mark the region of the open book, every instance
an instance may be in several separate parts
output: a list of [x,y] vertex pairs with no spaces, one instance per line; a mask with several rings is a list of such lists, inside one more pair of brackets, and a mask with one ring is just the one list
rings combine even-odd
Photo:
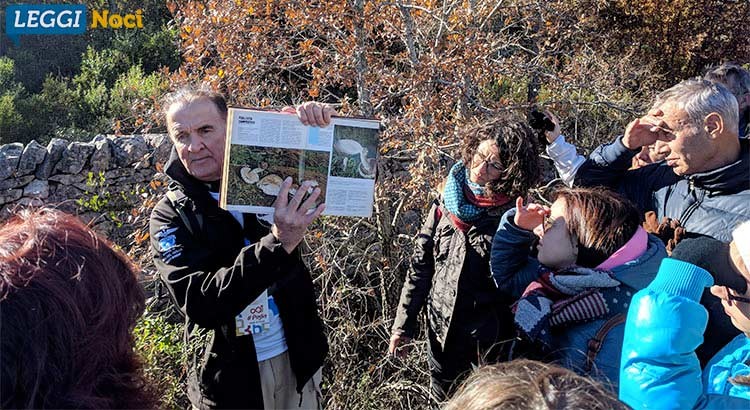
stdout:
[[267,214],[273,212],[272,205],[278,196],[281,184],[286,177],[293,177],[290,199],[303,181],[312,180],[322,191],[317,203],[326,202],[325,215],[368,217],[372,215],[377,157],[378,134],[380,125],[377,120],[333,117],[330,125],[324,128],[304,126],[295,115],[231,107],[228,112],[227,137],[224,165],[221,187],[220,206],[224,209],[249,213]]

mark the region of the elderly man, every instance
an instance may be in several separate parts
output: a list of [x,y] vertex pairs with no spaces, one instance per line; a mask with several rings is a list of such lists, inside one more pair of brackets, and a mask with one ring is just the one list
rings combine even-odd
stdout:
[[[155,264],[175,303],[185,316],[187,329],[192,334],[195,326],[209,331],[209,341],[202,356],[195,357],[189,378],[189,397],[194,408],[320,408],[320,372],[328,347],[317,310],[312,280],[297,248],[308,225],[321,214],[324,204],[306,214],[320,193],[318,188],[303,202],[303,197],[310,185],[307,181],[290,200],[288,194],[292,179],[284,180],[277,200],[272,220],[267,222],[256,216],[231,213],[219,208],[217,201],[225,151],[227,107],[224,98],[217,93],[193,89],[183,89],[168,96],[165,103],[168,134],[175,147],[164,171],[172,180],[166,196],[154,208],[150,221],[150,235]],[[331,109],[315,103],[307,103],[297,108],[297,114],[304,125],[323,126],[330,122]],[[257,323],[250,321],[244,310],[264,313]]]
[[737,100],[739,113],[739,137],[746,138],[750,137],[750,72],[737,64],[731,63],[724,63],[707,71],[703,78],[709,81],[721,84],[731,91]]
[[[750,141],[738,138],[738,111],[736,98],[722,85],[703,80],[686,80],[659,94],[656,107],[650,114],[632,121],[627,127],[623,136],[598,148],[572,172],[575,185],[583,186],[604,185],[619,191],[639,206],[642,211],[655,211],[658,221],[665,217],[678,220],[689,235],[706,235],[725,242],[731,241],[731,232],[740,223],[750,218]],[[724,315],[719,299],[708,294],[702,299],[710,314],[706,341],[697,352],[703,363],[738,333]],[[642,147],[652,145],[659,141],[664,142],[657,145],[666,158],[663,162],[629,171],[633,157]],[[567,165],[553,155],[561,168]]]

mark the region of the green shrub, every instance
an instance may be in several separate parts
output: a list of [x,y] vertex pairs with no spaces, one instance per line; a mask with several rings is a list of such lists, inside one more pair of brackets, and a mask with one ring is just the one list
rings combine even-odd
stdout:
[[130,64],[130,62],[126,55],[122,51],[114,49],[108,49],[97,50],[90,46],[86,50],[83,56],[80,67],[80,73],[74,77],[74,82],[79,90],[84,90],[94,88],[99,85],[103,85],[108,88],[114,83],[121,73],[125,71]]
[[161,404],[160,408],[185,408],[189,405],[183,385],[186,377],[185,356],[186,350],[183,341],[183,325],[170,323],[162,316],[147,311],[136,326],[134,333],[136,348],[144,361],[144,368],[146,376],[152,384],[153,390],[160,393]]
[[18,141],[22,133],[24,126],[23,118],[17,110],[15,102],[15,93],[8,91],[0,95],[0,144],[3,144]]
[[4,92],[9,90],[13,86],[14,82],[14,61],[7,57],[0,57],[0,92]]
[[156,72],[146,75],[139,64],[129,68],[129,70],[121,75],[110,90],[109,109],[109,116],[112,120],[112,126],[116,131],[124,134],[137,132],[151,125],[151,115],[154,109],[154,103],[168,88],[168,79],[160,73]]

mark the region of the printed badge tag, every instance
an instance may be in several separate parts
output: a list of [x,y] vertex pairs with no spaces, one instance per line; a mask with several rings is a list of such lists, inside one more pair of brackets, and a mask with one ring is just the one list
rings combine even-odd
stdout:
[[261,333],[270,327],[271,312],[269,306],[267,289],[255,300],[242,311],[236,318],[236,335],[241,336]]

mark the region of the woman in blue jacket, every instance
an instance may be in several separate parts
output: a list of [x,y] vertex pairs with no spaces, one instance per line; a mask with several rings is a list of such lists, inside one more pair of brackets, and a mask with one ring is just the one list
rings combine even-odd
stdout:
[[[634,296],[627,318],[621,364],[620,399],[634,408],[677,409],[727,409],[750,408],[750,222],[746,222],[733,231],[733,242],[728,245],[709,238],[699,238],[684,241],[674,249],[672,257],[664,260],[654,281]],[[699,302],[704,289],[709,286],[712,294],[721,299],[725,311],[735,326],[743,332],[716,354],[702,371],[694,350],[702,343],[708,319],[707,312]]]
[[[599,188],[560,189],[551,208],[535,204],[524,205],[519,197],[515,208],[505,213],[493,240],[491,259],[491,269],[494,281],[499,289],[517,301],[514,306],[514,322],[524,342],[515,349],[514,356],[529,354],[521,351],[521,346],[529,346],[531,356],[547,361],[554,360],[564,367],[595,378],[616,390],[624,319],[632,295],[644,287],[654,278],[660,262],[667,254],[660,239],[646,233],[640,225],[641,215],[632,204],[615,193]],[[537,255],[532,255],[532,244],[538,238]]]

